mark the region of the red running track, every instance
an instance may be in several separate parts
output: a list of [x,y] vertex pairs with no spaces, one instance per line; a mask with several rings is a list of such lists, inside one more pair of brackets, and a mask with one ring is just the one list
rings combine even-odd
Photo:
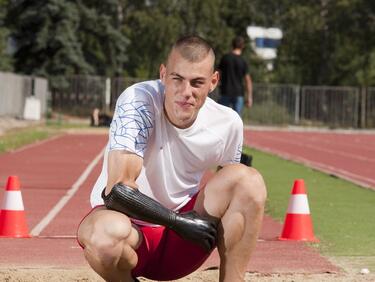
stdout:
[[[32,238],[22,239],[0,238],[0,268],[19,267],[40,267],[71,268],[88,267],[81,250],[76,242],[75,235],[76,229],[81,219],[90,208],[89,201],[89,195],[96,179],[101,169],[101,161],[95,161],[105,145],[108,136],[102,135],[64,135],[14,152],[0,155],[0,185],[4,188],[6,180],[9,175],[18,175],[21,182],[21,188],[29,230],[37,234]],[[252,259],[247,267],[250,272],[271,273],[318,273],[335,272],[340,271],[313,249],[300,242],[277,241],[276,237],[280,234],[282,226],[266,216],[264,220],[261,235]],[[216,250],[206,263],[203,268],[217,267],[219,262]],[[45,220],[58,205],[62,208],[51,218]],[[3,189],[0,190],[0,197],[3,197]],[[35,231],[42,222],[43,227]],[[61,207],[62,202],[66,203]]]
[[314,168],[353,182],[362,186],[375,189],[375,134],[371,133],[358,133],[353,131],[343,132],[324,132],[273,130],[263,130],[251,128],[245,131],[245,143],[251,147],[276,154],[284,158],[302,163]]
[[[13,152],[0,155],[0,187],[5,187],[8,175],[17,175],[21,182],[21,190],[25,209],[26,217],[30,233],[45,218],[62,199],[66,198],[74,185],[88,166],[104,147],[107,139],[106,135],[63,135]],[[75,238],[76,229],[80,219],[87,213],[89,206],[88,198],[90,190],[100,170],[100,161],[85,180],[74,195],[51,221],[39,232],[39,236],[27,239],[0,238],[0,263],[3,267],[54,266],[58,267],[65,266],[83,266],[84,262],[81,251],[78,247]],[[0,193],[2,199],[3,188]]]

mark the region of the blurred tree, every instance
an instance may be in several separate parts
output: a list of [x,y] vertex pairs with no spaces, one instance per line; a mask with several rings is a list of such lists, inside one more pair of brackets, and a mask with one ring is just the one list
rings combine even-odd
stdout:
[[6,15],[8,0],[0,0],[0,71],[11,71],[12,69],[12,62],[11,57],[7,52],[8,39],[9,31],[6,27],[4,21]]
[[169,48],[179,33],[179,20],[176,13],[176,8],[175,1],[139,1],[135,4],[130,1],[125,1],[124,26],[124,31],[130,42],[127,50],[128,62],[125,66],[126,73],[132,77],[147,78],[157,78],[160,63],[164,61]]
[[131,10],[125,16],[125,21],[126,33],[130,40],[130,45],[128,50],[129,60],[126,66],[126,70],[129,75],[146,78],[150,77],[157,78],[160,63],[164,61],[170,48],[173,43],[179,36],[189,34],[196,34],[201,36],[211,42],[218,54],[222,53],[233,34],[231,30],[220,16],[220,3],[224,1],[212,0],[203,1],[191,0],[182,0],[178,1],[174,0],[169,0],[159,1],[155,0],[153,1],[137,1],[137,6],[127,0],[125,10]]
[[204,1],[194,0],[180,0],[178,3],[178,16],[180,20],[180,27],[181,25],[180,34],[197,34],[205,38],[213,47],[216,53],[217,62],[219,61],[221,56],[230,48],[231,41],[235,34],[235,32],[233,28],[227,24],[227,20],[223,15],[223,10],[228,1],[218,0],[208,0]]
[[299,2],[284,0],[281,5],[284,5],[285,12],[281,19],[281,25],[284,32],[284,37],[280,47],[276,64],[276,71],[275,80],[279,82],[289,82],[316,85],[320,84],[333,85],[375,85],[375,40],[373,34],[375,34],[375,3],[371,0],[341,0],[337,1],[325,0],[306,2]]
[[324,30],[325,26],[321,14],[319,2],[299,2],[292,6],[288,1],[284,1],[288,7],[282,19],[283,39],[278,51],[278,56],[276,60],[276,74],[275,79],[281,82],[307,84],[315,84],[318,80],[321,69],[320,64],[323,62],[322,57],[322,45],[327,46]]
[[266,70],[264,62],[256,56],[251,48],[245,49],[244,55],[250,66],[250,71],[254,81],[308,84],[353,85],[375,85],[375,4],[374,0],[325,0],[313,1],[229,0],[109,0],[104,2],[97,0],[48,0],[44,1],[8,0],[0,0],[0,70],[12,69],[11,57],[5,54],[6,40],[10,31],[17,44],[17,49],[14,55],[14,68],[17,72],[62,78],[67,75],[76,74],[94,74],[108,76],[126,75],[145,78],[157,78],[160,61],[164,61],[171,44],[182,34],[197,34],[207,39],[215,49],[218,60],[231,49],[231,40],[236,35],[242,35],[248,40],[246,29],[249,25],[258,25],[268,27],[277,26],[282,28],[284,36],[279,49],[274,71],[270,72]]
[[339,0],[333,5],[330,20],[330,25],[332,29],[333,44],[334,46],[330,62],[330,84],[353,85],[363,85],[361,86],[375,85],[375,2],[370,0],[355,0],[351,1],[345,0]]
[[92,73],[93,69],[84,59],[81,43],[78,40],[79,14],[76,5],[70,1],[51,0],[41,1],[30,1],[20,0],[10,2],[10,7],[7,19],[12,28],[12,35],[16,39],[17,49],[15,56],[15,70],[22,73],[57,78],[52,81],[52,87],[65,87],[67,75]]
[[10,2],[7,19],[11,26],[17,45],[17,50],[15,54],[15,71],[27,74],[33,74],[53,78],[51,87],[61,87],[66,85],[66,77],[75,74],[96,74],[112,76],[121,74],[126,57],[125,53],[127,42],[124,36],[118,29],[121,25],[118,0],[108,1],[104,4],[100,1],[77,1],[61,0],[31,1],[19,0]]
[[80,20],[78,38],[81,43],[84,59],[94,68],[93,73],[106,76],[117,76],[122,75],[124,64],[127,60],[126,51],[128,41],[124,35],[123,30],[123,8],[119,0],[108,0],[104,2],[96,0],[82,0],[77,2],[79,10]]
[[[124,1],[127,11],[132,11],[127,13],[126,12],[124,24],[130,41],[130,45],[128,51],[129,59],[126,68],[127,73],[132,76],[143,77],[157,77],[160,63],[164,61],[168,51],[171,45],[179,36],[189,34],[196,34],[201,36],[208,40],[213,46],[216,52],[217,60],[226,52],[230,49],[230,43],[237,30],[228,24],[225,11],[230,10],[229,1],[223,0],[208,0],[204,1],[196,0],[149,0],[147,1],[137,1],[136,5],[130,1]],[[237,10],[241,10],[240,3]],[[242,34],[246,33],[246,30],[242,30]],[[239,1],[243,4],[247,1]],[[246,26],[243,21],[242,26]]]

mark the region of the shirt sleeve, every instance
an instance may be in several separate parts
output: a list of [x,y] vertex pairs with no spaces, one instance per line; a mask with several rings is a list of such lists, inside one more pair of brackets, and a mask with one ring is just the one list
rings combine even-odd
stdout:
[[153,100],[151,95],[145,88],[133,86],[125,90],[120,96],[116,104],[115,112],[110,126],[109,143],[109,150],[125,150],[136,154],[143,158],[149,138],[153,131],[155,119],[155,112]]
[[220,165],[223,166],[228,164],[239,163],[240,163],[242,151],[243,141],[243,123],[240,117],[236,114],[236,117],[233,122],[230,132],[226,141],[222,160]]

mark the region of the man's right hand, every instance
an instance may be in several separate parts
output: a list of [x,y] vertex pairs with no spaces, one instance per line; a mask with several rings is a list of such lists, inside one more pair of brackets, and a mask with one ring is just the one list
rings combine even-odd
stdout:
[[196,211],[187,211],[189,212],[177,213],[173,226],[170,228],[173,230],[184,239],[191,241],[199,245],[208,252],[212,250],[216,246],[218,219],[211,217],[212,218],[204,217],[200,216]]

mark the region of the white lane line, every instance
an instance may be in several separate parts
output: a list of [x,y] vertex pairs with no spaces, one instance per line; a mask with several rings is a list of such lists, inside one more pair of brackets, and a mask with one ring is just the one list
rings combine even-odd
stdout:
[[74,195],[87,178],[93,169],[97,164],[100,160],[104,153],[105,149],[103,149],[95,158],[89,165],[72,186],[60,200],[49,212],[32,230],[30,233],[33,236],[38,236],[43,230],[54,218],[67,203]]

